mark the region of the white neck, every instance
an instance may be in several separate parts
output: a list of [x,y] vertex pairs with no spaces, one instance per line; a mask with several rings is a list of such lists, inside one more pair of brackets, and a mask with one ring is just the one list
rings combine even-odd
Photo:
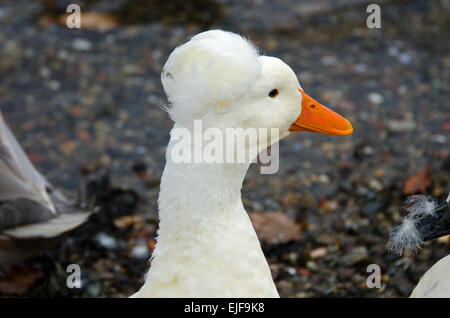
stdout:
[[[249,164],[182,164],[173,162],[168,154],[167,162],[163,173],[159,198],[159,215],[160,221],[158,241],[152,257],[151,267],[143,287],[135,296],[142,297],[278,297],[267,262],[263,254],[256,234],[241,201],[241,191],[242,183],[248,168]],[[167,153],[169,153],[173,142],[169,142]]]

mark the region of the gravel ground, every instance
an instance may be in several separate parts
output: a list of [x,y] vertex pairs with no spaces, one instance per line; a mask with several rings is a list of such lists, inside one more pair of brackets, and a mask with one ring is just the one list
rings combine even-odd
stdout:
[[[256,166],[252,166],[244,184],[243,199],[247,210],[255,215],[265,211],[278,212],[297,222],[302,235],[288,242],[262,241],[281,297],[385,297],[408,296],[423,273],[436,261],[449,253],[449,239],[445,238],[427,243],[416,253],[400,257],[386,252],[385,245],[391,231],[402,219],[401,205],[405,197],[405,183],[419,177],[425,186],[413,190],[444,198],[450,187],[450,117],[449,98],[450,56],[449,51],[450,1],[382,1],[382,29],[369,29],[365,27],[367,1],[280,1],[276,3],[262,0],[228,1],[84,1],[82,9],[103,13],[95,24],[76,30],[59,25],[58,15],[65,10],[66,2],[41,1],[5,0],[0,5],[0,105],[9,124],[35,164],[53,183],[72,193],[87,184],[90,195],[98,194],[98,213],[85,225],[66,238],[58,247],[30,260],[26,266],[36,277],[35,282],[17,295],[47,297],[127,297],[142,284],[157,229],[157,194],[171,122],[157,104],[164,96],[158,75],[172,49],[195,33],[212,28],[221,28],[247,35],[268,55],[279,56],[295,70],[304,89],[324,104],[334,108],[352,122],[356,131],[352,136],[337,138],[307,133],[294,134],[280,143],[280,171],[274,175],[260,175]],[[81,290],[65,288],[66,266],[72,263],[81,265],[83,281]],[[380,264],[382,276],[381,289],[371,289],[366,286],[368,264]]]

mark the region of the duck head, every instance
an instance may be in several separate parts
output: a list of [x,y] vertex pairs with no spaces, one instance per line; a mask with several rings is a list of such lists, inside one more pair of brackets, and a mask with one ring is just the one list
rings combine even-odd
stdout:
[[296,76],[292,69],[280,59],[273,57],[261,56],[257,59],[261,62],[261,71],[254,84],[241,99],[241,103],[246,107],[240,111],[240,115],[245,114],[246,120],[240,123],[245,127],[254,127],[279,128],[282,134],[285,135],[289,132],[298,131],[306,131],[322,133],[327,135],[344,136],[353,133],[353,128],[349,121],[335,112],[319,103],[307,94],[300,85]]
[[206,127],[237,128],[279,128],[279,140],[294,131],[306,131],[339,136],[350,135],[353,131],[352,125],[344,118],[310,97],[300,85],[296,75],[290,67],[278,58],[260,55],[255,47],[246,39],[236,34],[218,30],[213,30],[198,34],[189,41],[175,49],[164,66],[161,78],[169,103],[167,111],[178,126],[189,128],[194,120],[201,119]]

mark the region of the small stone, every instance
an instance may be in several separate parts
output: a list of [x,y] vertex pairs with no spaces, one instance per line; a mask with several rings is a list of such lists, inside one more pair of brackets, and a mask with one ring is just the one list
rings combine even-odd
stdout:
[[312,259],[315,259],[324,257],[327,253],[327,248],[325,247],[321,247],[316,249],[315,249],[310,252],[310,254],[309,254]]
[[366,247],[362,246],[355,248],[351,251],[342,259],[342,263],[347,266],[352,266],[361,262],[367,259],[368,255],[368,251],[367,251]]
[[92,43],[89,41],[84,39],[78,38],[77,38],[72,41],[72,46],[75,50],[82,51],[89,51],[92,47]]
[[318,176],[318,182],[322,183],[327,184],[331,181],[330,180],[328,176],[324,174],[322,174]]
[[445,143],[446,141],[446,137],[443,135],[438,135],[440,134],[431,136],[431,141],[437,143]]
[[76,150],[77,146],[76,142],[72,141],[67,141],[59,145],[59,147],[60,151],[67,155],[69,155],[73,153]]
[[101,232],[96,235],[95,234],[94,240],[101,246],[107,249],[114,249],[117,247],[117,243],[115,238],[105,233]]
[[337,201],[333,200],[327,200],[320,204],[321,208],[326,211],[334,211],[338,209],[339,207],[339,205]]
[[124,228],[136,225],[137,226],[144,223],[144,218],[140,215],[127,215],[114,219],[113,223],[116,228]]
[[286,271],[292,276],[296,276],[298,273],[296,269],[291,267],[286,267]]
[[296,263],[298,259],[298,253],[296,252],[292,252],[285,255],[285,258],[291,262],[292,263]]
[[51,72],[49,68],[46,67],[42,67],[40,70],[40,75],[45,78],[49,76],[50,76]]
[[330,245],[334,244],[335,240],[335,237],[332,235],[328,233],[321,233],[323,234],[319,234],[315,239],[315,241],[319,244],[326,245]]
[[337,58],[334,56],[323,56],[321,60],[321,63],[324,65],[329,66],[336,65],[338,62]]
[[401,53],[398,57],[399,62],[406,65],[410,65],[412,62],[412,56],[410,54],[406,53]]
[[387,128],[392,132],[405,132],[414,130],[416,128],[416,124],[415,121],[411,120],[390,120],[386,121]]
[[358,73],[363,73],[367,71],[367,68],[366,64],[360,63],[354,65],[354,71]]
[[392,56],[397,56],[399,53],[399,48],[397,47],[391,46],[393,47],[389,47],[388,50],[388,54]]
[[137,245],[131,250],[130,255],[135,258],[141,259],[146,258],[148,258],[150,254],[149,252],[149,248],[145,245]]
[[101,291],[101,284],[99,283],[94,283],[89,285],[88,285],[87,289],[87,293],[88,293],[90,297],[98,297],[100,295]]
[[316,263],[312,261],[308,261],[306,264],[307,269],[312,270],[310,271],[314,271],[318,269],[318,267]]
[[369,182],[369,186],[373,189],[377,191],[381,191],[383,188],[383,186],[381,182],[375,179],[371,179]]
[[361,209],[361,214],[366,215],[364,216],[369,216],[375,213],[380,211],[383,207],[385,205],[381,202],[375,201],[377,202],[370,202],[364,205],[363,206]]
[[373,103],[374,104],[378,105],[384,102],[384,97],[380,94],[376,92],[371,92],[370,94],[369,92],[368,98],[369,102]]
[[57,89],[58,91],[61,86],[61,85],[58,81],[55,80],[49,81],[48,85],[50,89],[56,91]]

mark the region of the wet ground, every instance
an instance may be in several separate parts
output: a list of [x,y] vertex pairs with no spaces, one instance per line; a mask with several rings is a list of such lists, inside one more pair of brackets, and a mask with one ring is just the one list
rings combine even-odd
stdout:
[[[286,243],[262,242],[281,296],[308,297],[383,297],[408,296],[422,274],[436,261],[449,253],[449,240],[445,238],[427,243],[417,253],[399,257],[386,252],[385,245],[391,231],[402,219],[401,205],[413,177],[423,186],[412,188],[413,192],[424,192],[443,199],[450,188],[450,115],[449,98],[450,56],[449,52],[450,6],[449,1],[381,1],[382,29],[366,28],[366,1],[242,1],[183,1],[184,14],[177,11],[177,1],[84,1],[82,10],[102,13],[81,30],[69,29],[59,23],[66,4],[62,2],[7,0],[0,3],[0,106],[10,126],[36,166],[55,184],[72,193],[88,182],[90,191],[100,195],[98,212],[90,222],[70,235],[61,245],[27,262],[32,271],[40,273],[32,286],[21,292],[21,296],[76,297],[128,296],[140,286],[154,242],[157,220],[157,193],[171,121],[158,105],[163,95],[159,74],[167,57],[175,47],[197,32],[211,28],[222,28],[249,36],[267,55],[278,56],[290,65],[298,75],[303,88],[322,103],[335,109],[351,121],[356,131],[352,136],[338,138],[306,133],[292,135],[280,143],[280,171],[274,175],[260,175],[256,165],[249,171],[243,189],[243,199],[248,212],[280,211],[300,224],[301,237]],[[78,263],[82,270],[83,284],[81,289],[66,289],[66,265]],[[380,264],[382,276],[380,289],[369,289],[366,284],[368,264]],[[110,185],[105,184],[104,173],[110,177]]]

